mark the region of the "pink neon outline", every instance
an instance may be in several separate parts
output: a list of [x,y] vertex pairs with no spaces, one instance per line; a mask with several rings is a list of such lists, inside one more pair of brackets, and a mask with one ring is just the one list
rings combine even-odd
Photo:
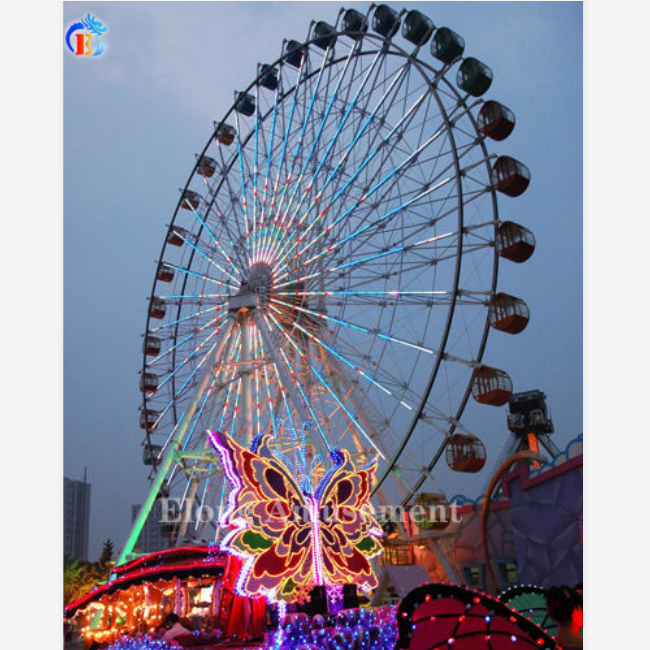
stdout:
[[227,478],[232,485],[232,489],[228,499],[228,507],[220,519],[219,524],[225,527],[229,524],[234,526],[233,530],[225,536],[220,545],[222,550],[239,558],[244,562],[235,586],[235,593],[244,597],[257,597],[262,596],[266,598],[268,602],[278,604],[279,602],[276,596],[276,588],[268,589],[262,587],[259,591],[252,594],[246,591],[244,586],[251,572],[256,558],[230,546],[230,542],[234,536],[246,527],[247,522],[242,517],[226,522],[227,518],[234,510],[237,497],[243,486],[241,481],[233,466],[227,450],[220,442],[212,432],[208,431],[208,435],[211,442],[220,455]]

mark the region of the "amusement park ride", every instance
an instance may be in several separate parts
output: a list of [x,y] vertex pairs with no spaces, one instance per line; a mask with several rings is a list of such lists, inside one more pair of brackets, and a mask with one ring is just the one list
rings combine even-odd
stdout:
[[[372,5],[367,14],[341,8],[333,24],[312,20],[304,40],[285,40],[275,61],[259,65],[251,83],[235,93],[233,105],[214,126],[183,188],[163,243],[149,301],[140,382],[144,464],[150,467],[151,486],[107,586],[136,571],[156,571],[164,555],[183,567],[205,548],[225,550],[239,561],[236,593],[296,603],[301,591],[355,585],[372,591],[383,545],[414,535],[400,522],[382,531],[369,506],[450,505],[434,474],[441,461],[457,472],[476,473],[486,464],[486,446],[460,422],[469,398],[489,408],[510,404],[511,452],[538,441],[552,451],[543,394],[525,393],[515,399],[509,374],[483,361],[489,331],[517,335],[529,322],[527,303],[496,288],[500,261],[522,263],[532,255],[536,242],[530,230],[500,214],[497,196],[516,197],[525,191],[531,178],[527,166],[511,157],[490,152],[489,144],[507,139],[515,127],[515,114],[499,101],[482,99],[494,79],[489,66],[466,53],[464,38],[448,27],[437,27],[423,13]],[[157,499],[175,500],[186,517],[165,529],[176,547],[149,560],[138,553],[138,538]],[[311,513],[290,532],[264,522],[255,508],[273,498],[301,504]],[[443,522],[424,520],[418,530],[450,578],[459,581],[438,542],[445,537]],[[345,530],[328,527],[317,510],[334,501],[352,505],[353,521]],[[197,516],[207,508],[222,514],[221,520]],[[165,587],[181,599],[171,578]]]

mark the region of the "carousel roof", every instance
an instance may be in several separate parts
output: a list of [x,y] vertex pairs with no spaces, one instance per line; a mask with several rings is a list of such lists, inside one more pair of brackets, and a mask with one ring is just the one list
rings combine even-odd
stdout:
[[118,590],[125,590],[134,585],[176,577],[181,578],[192,576],[197,577],[208,575],[221,575],[226,564],[226,555],[214,546],[194,546],[190,547],[179,547],[151,553],[114,568],[109,579],[106,583],[99,585],[83,596],[64,608],[64,615],[68,618],[74,616],[77,611],[86,607],[106,594],[110,594]]

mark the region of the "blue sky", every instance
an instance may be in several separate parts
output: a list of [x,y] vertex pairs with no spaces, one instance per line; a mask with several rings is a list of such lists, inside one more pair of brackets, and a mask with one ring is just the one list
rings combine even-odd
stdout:
[[[147,486],[140,445],[138,371],[141,364],[141,339],[155,266],[179,193],[192,169],[194,159],[211,133],[212,123],[228,110],[235,90],[251,83],[257,63],[278,57],[283,38],[303,38],[312,18],[334,22],[339,5],[331,2],[255,3],[64,3],[63,27],[89,12],[108,26],[106,54],[86,61],[64,53],[64,475],[80,478],[86,465],[93,485],[91,557],[109,536],[119,548],[129,528],[130,506],[144,498]],[[493,149],[520,159],[532,169],[532,185],[520,199],[500,201],[501,215],[529,226],[538,238],[538,249],[527,265],[502,265],[498,288],[525,299],[533,315],[527,330],[517,337],[491,335],[485,360],[510,372],[517,390],[540,389],[546,392],[555,423],[557,445],[562,446],[582,430],[582,3],[492,2],[423,3],[408,4],[465,36],[468,54],[483,60],[495,71],[495,81],[487,96],[501,101],[516,112],[518,126],[510,138]],[[505,408],[489,412],[467,408],[467,427],[480,434],[494,458],[505,440]],[[471,493],[483,480],[449,489]],[[347,4],[364,9],[367,3]]]

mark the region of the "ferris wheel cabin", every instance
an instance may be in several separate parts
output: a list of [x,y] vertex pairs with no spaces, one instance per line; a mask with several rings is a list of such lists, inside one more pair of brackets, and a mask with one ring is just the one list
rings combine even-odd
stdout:
[[332,46],[336,41],[336,32],[335,28],[324,21],[318,21],[315,25],[313,30],[314,44],[322,50],[327,50],[327,48]]
[[496,160],[492,169],[492,181],[496,190],[510,197],[516,197],[522,194],[527,188],[530,182],[530,172],[527,166],[512,157],[506,156],[500,156]]
[[215,139],[216,143],[222,145],[226,146],[230,146],[233,142],[236,134],[236,129],[232,125],[223,123],[217,127],[215,134]]
[[155,431],[160,414],[158,411],[150,410],[142,410],[140,413],[140,428],[151,432]]
[[535,249],[536,243],[535,237],[531,231],[523,226],[510,221],[505,221],[500,224],[497,235],[497,245],[500,257],[518,263],[523,263],[531,257]]
[[262,64],[260,70],[261,75],[259,82],[261,86],[267,89],[272,91],[276,90],[279,84],[278,75],[278,70],[272,66],[267,64]]
[[187,210],[197,209],[200,203],[201,197],[197,192],[187,189],[183,191],[181,202],[181,207]]
[[173,280],[175,272],[174,273],[174,268],[162,262],[160,262],[158,267],[156,275],[157,280],[162,282],[169,283]]
[[391,38],[396,34],[399,29],[400,22],[397,12],[387,5],[381,4],[374,10],[372,21],[372,30],[387,38]]
[[197,173],[206,178],[211,178],[215,173],[217,164],[215,159],[206,155],[202,155],[197,164]]
[[489,67],[477,59],[472,57],[468,57],[463,60],[458,70],[457,77],[457,85],[463,90],[474,97],[478,97],[484,94],[490,88],[493,78],[493,73]]
[[496,141],[501,141],[507,138],[513,131],[515,124],[515,115],[511,110],[499,102],[492,100],[488,100],[483,105],[478,116],[478,128],[480,132]]
[[150,356],[158,356],[162,348],[162,342],[160,338],[150,335],[145,337],[143,344],[143,351],[145,355]]
[[420,46],[426,43],[435,28],[433,21],[423,14],[416,10],[411,10],[406,15],[402,28],[402,36],[407,40],[416,45]]
[[479,403],[494,406],[502,406],[507,403],[512,395],[513,389],[513,384],[511,378],[505,371],[487,366],[483,365],[478,367],[474,370],[471,392],[474,399]]
[[448,465],[453,471],[467,473],[475,473],[481,470],[485,464],[486,460],[486,450],[484,445],[478,437],[470,434],[462,434],[456,433],[451,436],[446,448],[446,461]]
[[530,311],[525,301],[505,293],[498,293],[493,296],[490,304],[489,319],[490,326],[497,330],[511,334],[517,334],[525,329],[530,319]]
[[152,373],[143,373],[140,379],[140,391],[144,393],[154,393],[158,388],[158,376]]
[[448,65],[452,63],[457,59],[462,56],[465,48],[465,42],[462,37],[447,27],[441,27],[435,33],[431,43],[431,54],[440,61]]
[[343,21],[344,31],[346,35],[355,40],[361,39],[367,30],[367,21],[364,15],[354,9],[347,9],[344,14]]
[[164,319],[166,312],[166,305],[165,301],[160,298],[155,297],[151,300],[150,307],[150,317],[157,319]]

